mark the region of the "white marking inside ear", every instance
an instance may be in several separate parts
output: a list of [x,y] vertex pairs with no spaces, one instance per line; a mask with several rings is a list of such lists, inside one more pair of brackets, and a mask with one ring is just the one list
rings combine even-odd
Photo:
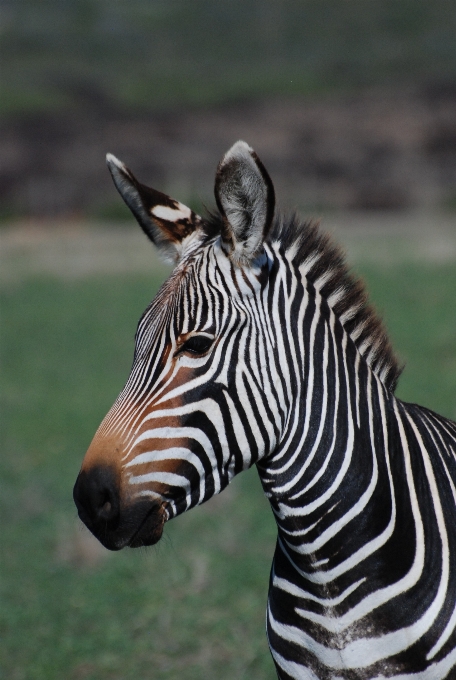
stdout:
[[157,218],[162,219],[168,221],[175,222],[181,219],[186,219],[190,220],[192,212],[190,208],[178,202],[176,208],[172,208],[168,206],[157,205],[151,210],[151,214]]

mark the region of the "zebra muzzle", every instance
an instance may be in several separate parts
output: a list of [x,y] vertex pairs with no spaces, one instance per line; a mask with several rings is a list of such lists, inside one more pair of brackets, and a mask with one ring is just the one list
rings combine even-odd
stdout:
[[126,501],[122,502],[120,495],[120,486],[114,469],[108,466],[94,466],[88,470],[81,470],[74,486],[73,495],[80,519],[101,543],[110,550],[119,550],[126,546],[135,547],[154,545],[161,537],[165,520],[165,512],[162,504],[155,501],[139,500]]

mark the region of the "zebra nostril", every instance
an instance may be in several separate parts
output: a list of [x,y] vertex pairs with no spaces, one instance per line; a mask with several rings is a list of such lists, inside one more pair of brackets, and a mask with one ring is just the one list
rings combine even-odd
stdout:
[[81,472],[76,482],[74,490],[74,498],[80,517],[88,526],[95,524],[100,520],[112,522],[118,519],[120,515],[120,503],[118,487],[114,474],[109,470],[101,468],[94,468],[89,472]]
[[[104,501],[104,502],[101,506],[98,511],[98,517],[102,519],[111,520],[115,512],[114,505],[109,499]],[[106,493],[110,493],[105,491],[105,496],[106,498]]]

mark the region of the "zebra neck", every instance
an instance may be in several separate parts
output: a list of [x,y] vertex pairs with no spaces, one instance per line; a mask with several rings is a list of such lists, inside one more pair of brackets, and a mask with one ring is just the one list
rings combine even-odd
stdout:
[[316,584],[334,581],[334,571],[342,573],[348,568],[346,561],[370,541],[382,534],[394,520],[394,502],[390,458],[391,440],[388,431],[395,398],[385,388],[363,361],[358,360],[349,347],[345,347],[345,366],[348,357],[353,354],[352,370],[339,371],[338,385],[329,385],[317,395],[312,395],[310,415],[306,405],[301,404],[301,436],[295,436],[296,447],[279,447],[276,453],[258,465],[259,473],[278,525],[278,545],[275,568],[281,570],[285,565],[295,571],[296,582],[303,578]]

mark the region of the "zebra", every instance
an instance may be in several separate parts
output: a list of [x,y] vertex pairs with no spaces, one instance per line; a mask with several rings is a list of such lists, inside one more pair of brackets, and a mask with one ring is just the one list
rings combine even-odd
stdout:
[[363,285],[351,275],[341,252],[316,224],[276,212],[274,186],[258,155],[240,140],[221,159],[214,178],[217,210],[203,218],[178,201],[140,183],[124,164],[108,153],[107,164],[119,192],[148,237],[175,268],[138,322],[132,371],[122,391],[101,424],[85,456],[73,493],[80,518],[107,549],[154,545],[161,537],[165,522],[220,493],[238,473],[255,464],[277,524],[277,541],[270,576],[266,624],[268,641],[278,677],[283,680],[364,680],[368,679],[433,680],[456,677],[456,423],[425,408],[399,400],[393,393],[401,370],[380,319],[369,304]]

